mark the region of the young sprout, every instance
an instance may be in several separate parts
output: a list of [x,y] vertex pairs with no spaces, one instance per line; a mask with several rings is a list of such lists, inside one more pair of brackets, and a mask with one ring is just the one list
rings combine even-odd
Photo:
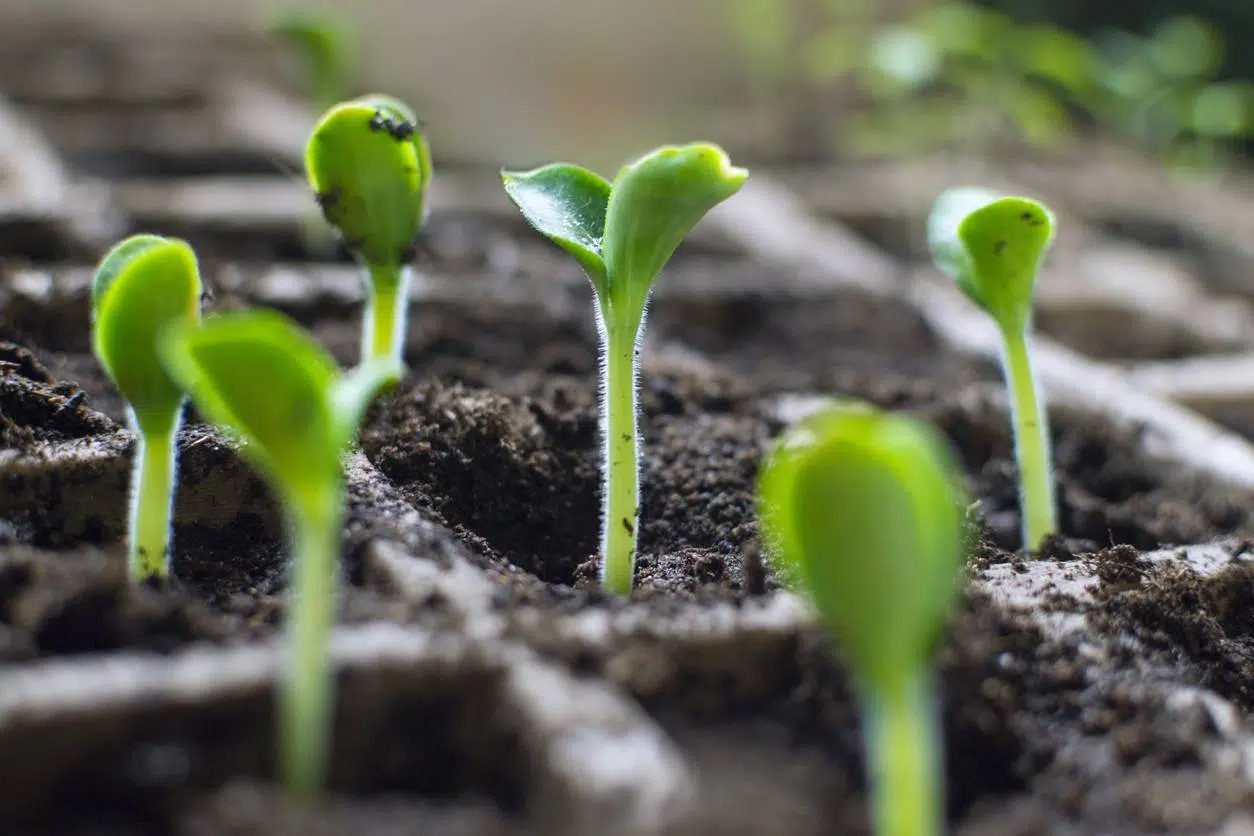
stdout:
[[200,318],[201,283],[195,254],[185,241],[151,235],[135,235],[116,244],[98,264],[92,287],[93,345],[96,356],[128,404],[129,421],[137,437],[130,494],[128,570],[133,581],[163,578],[168,575],[171,510],[176,477],[176,440],[185,396],[160,363],[157,346],[160,331],[172,323],[196,324]]
[[693,144],[661,147],[621,169],[613,183],[579,166],[558,163],[523,172],[502,171],[505,190],[530,224],[578,260],[592,284],[597,303],[595,309],[600,336],[603,451],[602,582],[606,589],[622,594],[630,593],[633,582],[639,500],[637,426],[637,353],[652,283],[685,237],[709,210],[738,191],[749,172],[731,165],[723,149],[708,143]]
[[810,595],[823,621],[841,646],[862,704],[862,720],[875,832],[881,836],[939,836],[943,826],[942,747],[931,657],[954,601],[965,549],[963,501],[954,458],[942,437],[927,423],[863,406],[832,406],[791,428],[777,442],[764,463],[758,486],[759,513],[765,538],[785,575]]
[[953,278],[964,293],[993,319],[1001,334],[1003,345],[1003,365],[1012,409],[1014,441],[1019,472],[1024,546],[1031,551],[1039,548],[1044,538],[1058,531],[1047,416],[1030,359],[1028,344],[1032,320],[1034,288],[1039,267],[1054,237],[1054,216],[1044,205],[1024,197],[1007,197],[977,188],[955,188],[939,196],[928,221],[928,243],[937,266]]
[[362,360],[388,357],[402,363],[408,300],[409,266],[414,239],[428,215],[427,191],[433,171],[427,143],[415,114],[404,103],[385,95],[373,94],[332,106],[322,117],[313,130],[306,149],[306,174],[327,221],[339,230],[347,246],[367,269],[367,294],[362,343]]
[[343,519],[343,480],[341,462],[369,402],[380,387],[399,378],[400,368],[390,357],[368,361],[342,377],[332,358],[295,323],[274,311],[258,310],[213,317],[198,328],[175,328],[166,332],[159,347],[165,364],[206,418],[243,440],[241,451],[271,483],[283,506],[294,551],[290,589],[292,600],[288,626],[289,666],[280,703],[280,770],[285,785],[298,796],[312,796],[322,785],[327,765],[333,697],[327,648],[334,612],[334,593]]
[[328,12],[288,5],[282,8],[270,19],[268,27],[270,34],[289,45],[299,63],[307,93],[318,108],[327,109],[346,96],[354,78],[357,60],[356,45],[344,20]]

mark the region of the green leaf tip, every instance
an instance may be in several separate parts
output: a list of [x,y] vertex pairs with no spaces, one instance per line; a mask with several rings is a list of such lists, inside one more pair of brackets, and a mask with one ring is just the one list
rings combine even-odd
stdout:
[[357,382],[349,398],[340,393],[346,379],[341,377],[333,358],[298,324],[276,311],[260,309],[211,317],[199,328],[175,328],[163,336],[162,353],[168,367],[190,394],[204,416],[244,440],[243,453],[292,498],[314,494],[339,474],[340,460],[364,411],[363,404],[383,382],[396,379],[397,368],[391,360],[367,365],[373,388]]
[[599,175],[576,165],[557,163],[526,171],[502,171],[501,175],[506,193],[531,225],[575,257],[594,283],[600,287],[606,279],[606,269],[601,254],[607,212],[612,185]]
[[787,430],[774,444],[759,475],[758,504],[766,543],[787,573],[804,588],[839,641],[859,679],[879,688],[890,688],[928,663],[956,595],[956,581],[965,557],[964,501],[954,454],[940,433],[923,421],[856,403],[827,408]]
[[719,146],[704,142],[680,146],[662,146],[621,169],[613,184],[587,169],[559,162],[526,171],[502,171],[505,190],[529,223],[576,258],[592,280],[603,309],[622,310],[629,317],[642,307],[651,285],[686,235],[714,206],[736,193],[747,178],[748,170],[732,166],[726,153]]
[[327,221],[339,230],[347,246],[370,265],[387,266],[400,265],[409,259],[414,239],[428,215],[427,191],[433,173],[428,143],[412,110],[398,99],[382,94],[371,94],[332,106],[319,120],[308,141],[305,160],[307,177]]
[[937,266],[953,278],[968,297],[992,316],[1002,329],[1017,333],[1025,332],[1031,320],[1035,284],[1040,265],[1053,241],[1055,233],[1055,216],[1045,205],[1026,197],[1006,196],[984,189],[963,187],[944,192],[936,202],[928,221],[928,243]]
[[142,428],[155,423],[172,424],[183,400],[183,392],[159,361],[157,344],[161,332],[172,323],[198,323],[202,285],[195,253],[185,241],[148,234],[131,236],[119,242],[101,259],[94,274],[91,295],[93,319],[93,346],[96,356],[130,406]]

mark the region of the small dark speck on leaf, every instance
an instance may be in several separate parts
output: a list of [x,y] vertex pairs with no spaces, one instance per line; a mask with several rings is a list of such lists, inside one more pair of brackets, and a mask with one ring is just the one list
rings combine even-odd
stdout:
[[1026,210],[1021,213],[1020,218],[1021,220],[1028,221],[1032,220],[1034,216],[1032,212]]
[[631,522],[628,518],[624,517],[622,521],[623,526],[629,535],[634,535],[634,527]]
[[994,247],[994,255],[1000,256],[1004,251],[1008,243],[1004,240],[1000,240],[995,242]]

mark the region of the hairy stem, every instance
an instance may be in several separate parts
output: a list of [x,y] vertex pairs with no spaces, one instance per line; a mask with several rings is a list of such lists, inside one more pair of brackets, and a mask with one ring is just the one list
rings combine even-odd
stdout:
[[176,468],[176,444],[178,417],[177,411],[171,420],[148,420],[146,428],[135,421],[137,442],[132,471],[128,569],[131,581],[139,582],[154,578],[163,579],[169,575],[170,530]]
[[307,799],[315,796],[324,784],[329,760],[334,703],[333,675],[328,646],[335,612],[337,573],[342,527],[342,487],[338,480],[307,501],[287,503],[293,548],[287,633],[288,655],[280,708],[280,770],[283,783],[294,796]]
[[1030,550],[1038,549],[1043,539],[1057,530],[1057,522],[1047,414],[1042,406],[1034,371],[1030,362],[1026,332],[1003,331],[1004,349],[1004,368],[1010,393],[1015,448],[1020,481],[1020,494],[1024,547]]
[[631,593],[634,578],[639,496],[639,464],[636,379],[637,375],[636,349],[641,322],[637,319],[624,323],[607,324],[601,320],[602,354],[602,393],[604,440],[602,543],[602,584],[607,590],[624,595]]
[[399,363],[403,362],[408,302],[408,292],[411,276],[410,267],[399,264],[368,265],[369,278],[363,326],[362,347],[362,360],[377,358],[392,358]]
[[925,669],[903,680],[890,692],[865,694],[863,700],[863,729],[869,779],[875,836],[937,836],[943,832],[944,806],[942,793],[943,743],[939,726],[936,697],[931,672]]

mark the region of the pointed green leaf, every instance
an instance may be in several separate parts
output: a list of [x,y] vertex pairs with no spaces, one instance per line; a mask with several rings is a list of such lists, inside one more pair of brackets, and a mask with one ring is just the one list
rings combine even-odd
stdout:
[[584,168],[569,164],[558,163],[523,172],[502,171],[502,178],[506,192],[530,224],[577,259],[599,292],[604,285],[606,272],[601,250],[611,186],[604,178]]
[[385,386],[400,381],[404,375],[403,365],[393,357],[380,357],[367,360],[337,381],[332,388],[331,399],[336,429],[337,446],[343,451],[351,444],[368,407],[373,400]]
[[198,328],[177,328],[167,332],[161,341],[162,356],[171,373],[185,387],[203,416],[245,441],[243,453],[291,498],[320,490],[337,474],[341,460],[330,396],[338,373],[333,359],[297,323],[274,311],[261,309],[215,316]]
[[732,166],[725,152],[717,146],[705,142],[681,146],[667,146],[657,149],[622,169],[613,184],[606,217],[603,256],[609,276],[610,305],[629,317],[644,303],[653,282],[688,233],[712,208],[737,192],[748,176],[747,170]]
[[955,580],[964,558],[963,502],[954,458],[943,438],[927,423],[863,408],[835,408],[812,416],[784,434],[769,455],[759,479],[759,501],[768,538],[786,568],[801,580],[827,625],[840,640],[856,676],[878,687],[888,687],[926,664],[956,595]]
[[94,314],[93,347],[99,360],[132,409],[144,432],[166,432],[176,416],[185,395],[166,371],[157,354],[158,334],[173,322],[197,323],[200,316],[201,283],[195,254],[185,241],[141,234],[121,241],[102,259],[93,280],[92,297]]
[[970,298],[992,316],[1002,328],[1013,333],[1022,333],[1030,323],[1036,278],[1041,263],[1054,238],[1054,216],[1045,206],[1028,198],[1003,196],[983,189],[959,188],[944,193],[937,201],[929,218],[928,243],[937,266],[952,277]]
[[371,265],[397,265],[407,260],[413,240],[429,212],[425,194],[432,175],[429,148],[412,111],[400,101],[377,93],[336,105],[326,112],[313,130],[306,149],[306,173],[327,220],[340,231],[348,247]]

